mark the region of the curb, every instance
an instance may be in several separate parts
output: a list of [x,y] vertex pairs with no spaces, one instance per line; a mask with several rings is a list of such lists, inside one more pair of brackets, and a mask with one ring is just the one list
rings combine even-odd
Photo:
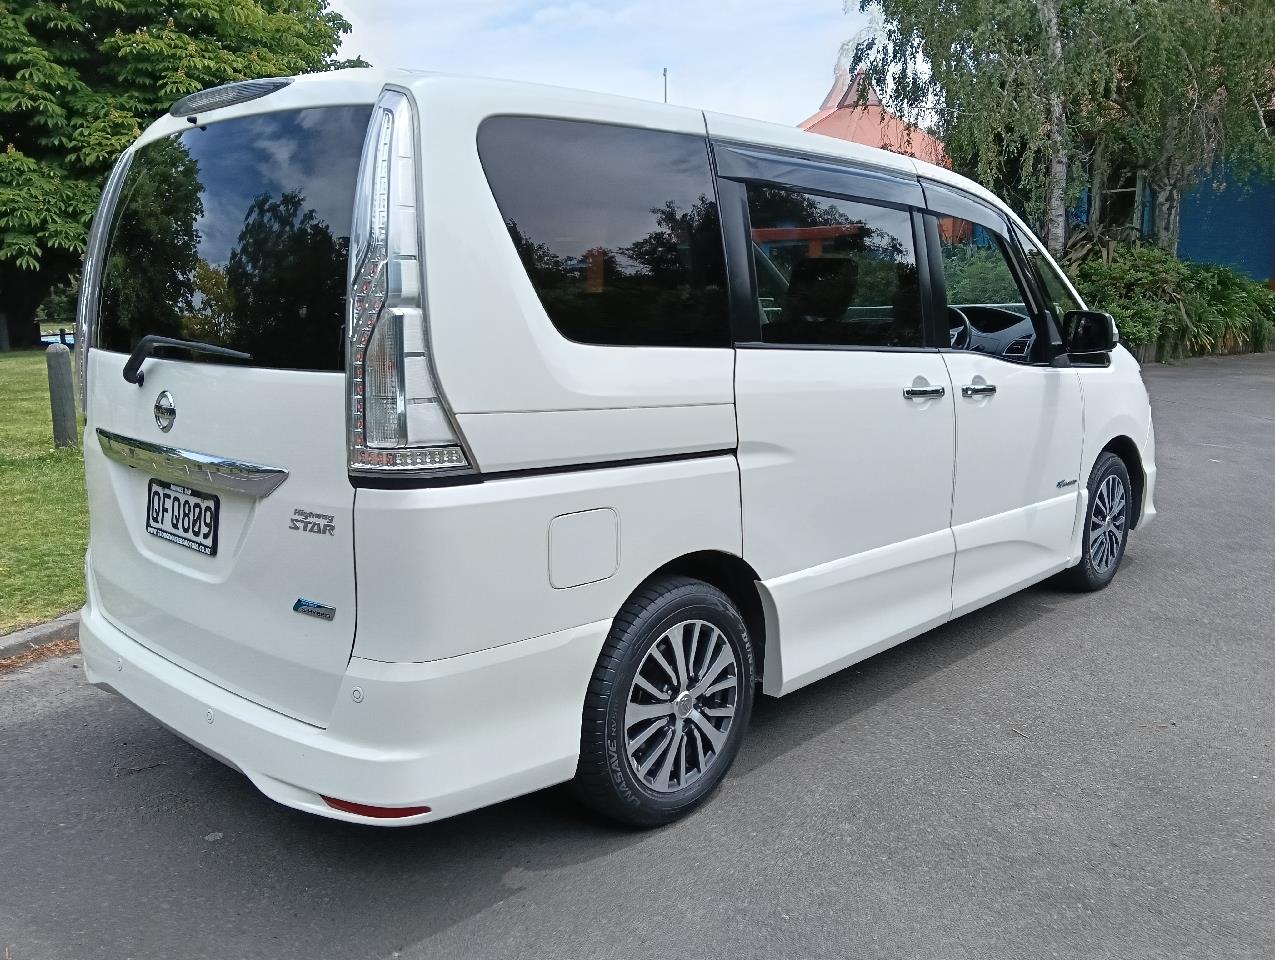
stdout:
[[56,641],[78,637],[80,615],[77,610],[48,622],[0,636],[0,661]]

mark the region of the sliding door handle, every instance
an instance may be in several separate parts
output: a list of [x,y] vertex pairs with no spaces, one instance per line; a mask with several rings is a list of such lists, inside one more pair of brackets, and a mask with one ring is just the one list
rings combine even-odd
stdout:
[[997,391],[997,387],[993,384],[972,384],[962,386],[961,391],[963,397],[969,398],[994,395]]
[[906,399],[925,399],[940,398],[946,395],[946,388],[942,386],[930,386],[926,387],[914,387],[904,388],[903,394]]

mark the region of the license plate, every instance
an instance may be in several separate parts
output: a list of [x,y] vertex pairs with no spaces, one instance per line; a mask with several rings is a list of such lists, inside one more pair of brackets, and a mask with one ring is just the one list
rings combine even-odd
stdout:
[[219,500],[217,496],[196,491],[184,486],[150,478],[148,489],[146,524],[147,533],[208,556],[216,556],[219,513]]

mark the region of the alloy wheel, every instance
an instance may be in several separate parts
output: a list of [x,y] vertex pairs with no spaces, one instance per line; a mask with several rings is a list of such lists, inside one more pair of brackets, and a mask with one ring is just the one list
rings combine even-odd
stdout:
[[1127,507],[1128,501],[1127,491],[1124,483],[1118,475],[1110,474],[1102,481],[1095,496],[1090,518],[1089,541],[1090,562],[1095,572],[1101,575],[1110,570],[1118,559],[1126,531],[1128,515]]
[[670,793],[683,789],[702,777],[724,751],[733,722],[739,690],[739,665],[734,647],[719,628],[703,620],[687,620],[676,624],[660,635],[643,656],[631,686],[624,716],[625,751],[633,773],[642,784],[655,792]]

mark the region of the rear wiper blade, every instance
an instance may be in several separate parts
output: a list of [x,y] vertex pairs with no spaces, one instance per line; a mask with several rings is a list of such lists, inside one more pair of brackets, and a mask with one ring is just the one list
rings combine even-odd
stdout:
[[188,341],[157,335],[146,335],[140,340],[123,368],[123,378],[128,382],[143,386],[144,374],[141,370],[142,361],[157,348],[164,347],[183,349],[193,353],[223,356],[240,360],[252,360],[252,354],[221,346],[197,341]]

